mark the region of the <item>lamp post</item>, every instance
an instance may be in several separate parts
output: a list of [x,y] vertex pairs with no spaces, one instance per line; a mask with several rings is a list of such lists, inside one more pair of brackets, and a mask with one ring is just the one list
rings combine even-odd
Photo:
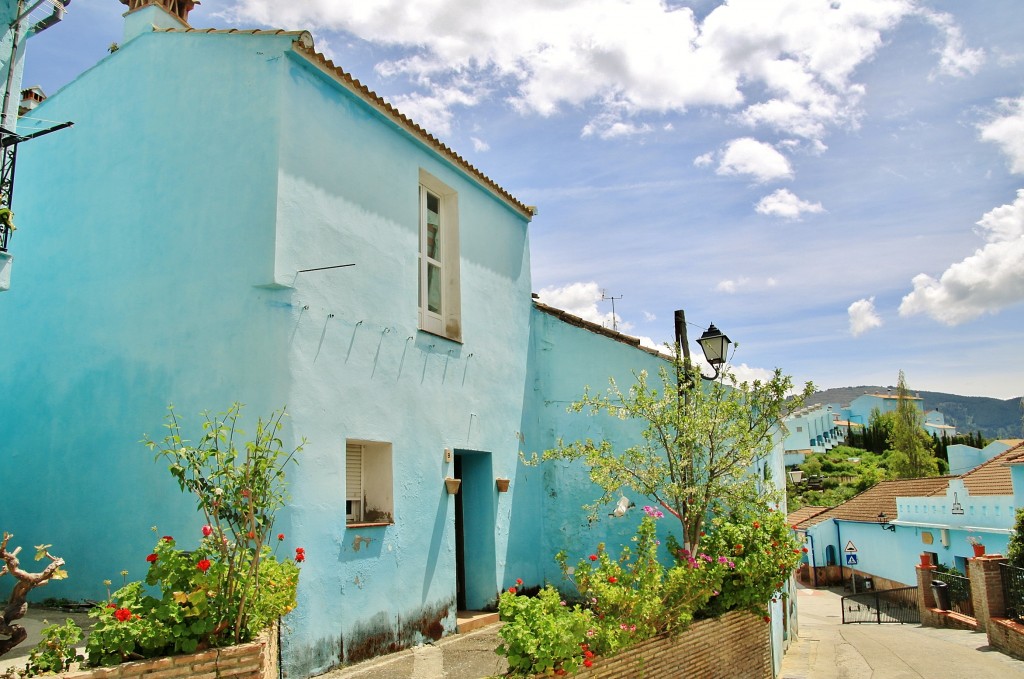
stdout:
[[[706,377],[701,373],[702,378],[709,381],[717,379],[720,374],[720,368],[726,362],[728,347],[731,341],[712,323],[697,341],[700,345],[707,361],[715,371],[713,377]],[[675,310],[674,315],[676,341],[682,354],[684,366],[688,372],[690,365],[690,355],[687,337],[685,314],[683,310]]]
[[890,523],[887,516],[885,512],[880,512],[877,519],[878,523],[883,530],[888,530],[895,533],[896,527]]

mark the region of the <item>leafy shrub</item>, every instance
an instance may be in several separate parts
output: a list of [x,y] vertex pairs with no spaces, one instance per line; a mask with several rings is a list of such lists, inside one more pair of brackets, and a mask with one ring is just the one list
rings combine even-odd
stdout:
[[702,544],[712,553],[729,554],[736,568],[723,579],[719,595],[713,598],[701,612],[708,616],[716,616],[735,609],[747,610],[767,616],[767,603],[785,595],[782,591],[784,584],[801,559],[805,550],[796,541],[788,526],[784,515],[767,507],[736,510],[726,517],[717,517],[711,520],[710,531]]
[[0,677],[21,678],[49,674],[55,674],[69,671],[74,663],[82,662],[85,658],[77,652],[76,645],[82,640],[82,631],[69,617],[63,625],[48,625],[41,630],[41,640],[30,653],[25,668],[21,670],[10,669]]
[[581,645],[592,620],[592,613],[578,605],[568,606],[558,591],[549,585],[539,591],[536,597],[518,596],[515,587],[499,596],[499,612],[505,624],[499,632],[503,640],[496,650],[497,654],[506,656],[511,672],[525,675],[563,671],[575,671],[583,660]]

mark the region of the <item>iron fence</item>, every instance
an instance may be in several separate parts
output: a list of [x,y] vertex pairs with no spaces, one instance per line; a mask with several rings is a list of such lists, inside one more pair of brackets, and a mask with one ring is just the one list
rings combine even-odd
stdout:
[[1002,580],[1006,617],[1016,621],[1024,623],[1024,569],[1007,564],[1000,564],[1002,571]]
[[938,581],[946,583],[950,601],[951,610],[967,617],[974,617],[974,612],[970,581],[968,577],[946,572],[935,572],[932,577],[933,581]]
[[841,598],[843,624],[866,623],[889,623],[912,624],[921,623],[917,599],[917,586],[847,595]]

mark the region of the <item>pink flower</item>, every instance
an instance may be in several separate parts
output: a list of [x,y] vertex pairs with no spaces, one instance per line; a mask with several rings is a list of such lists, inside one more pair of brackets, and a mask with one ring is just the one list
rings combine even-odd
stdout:
[[207,559],[203,559],[197,562],[196,567],[200,571],[205,573],[211,566],[211,562]]
[[202,528],[202,532],[203,536],[207,537],[211,535],[213,532],[212,526],[208,525],[204,525]]

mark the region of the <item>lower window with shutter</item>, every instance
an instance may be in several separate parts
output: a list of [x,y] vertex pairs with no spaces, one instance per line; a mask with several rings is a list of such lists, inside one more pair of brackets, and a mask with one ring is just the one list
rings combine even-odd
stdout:
[[390,443],[348,439],[346,445],[345,488],[344,492],[345,502],[346,524],[364,525],[369,524],[386,525],[394,522],[394,512],[392,462],[392,447]]

